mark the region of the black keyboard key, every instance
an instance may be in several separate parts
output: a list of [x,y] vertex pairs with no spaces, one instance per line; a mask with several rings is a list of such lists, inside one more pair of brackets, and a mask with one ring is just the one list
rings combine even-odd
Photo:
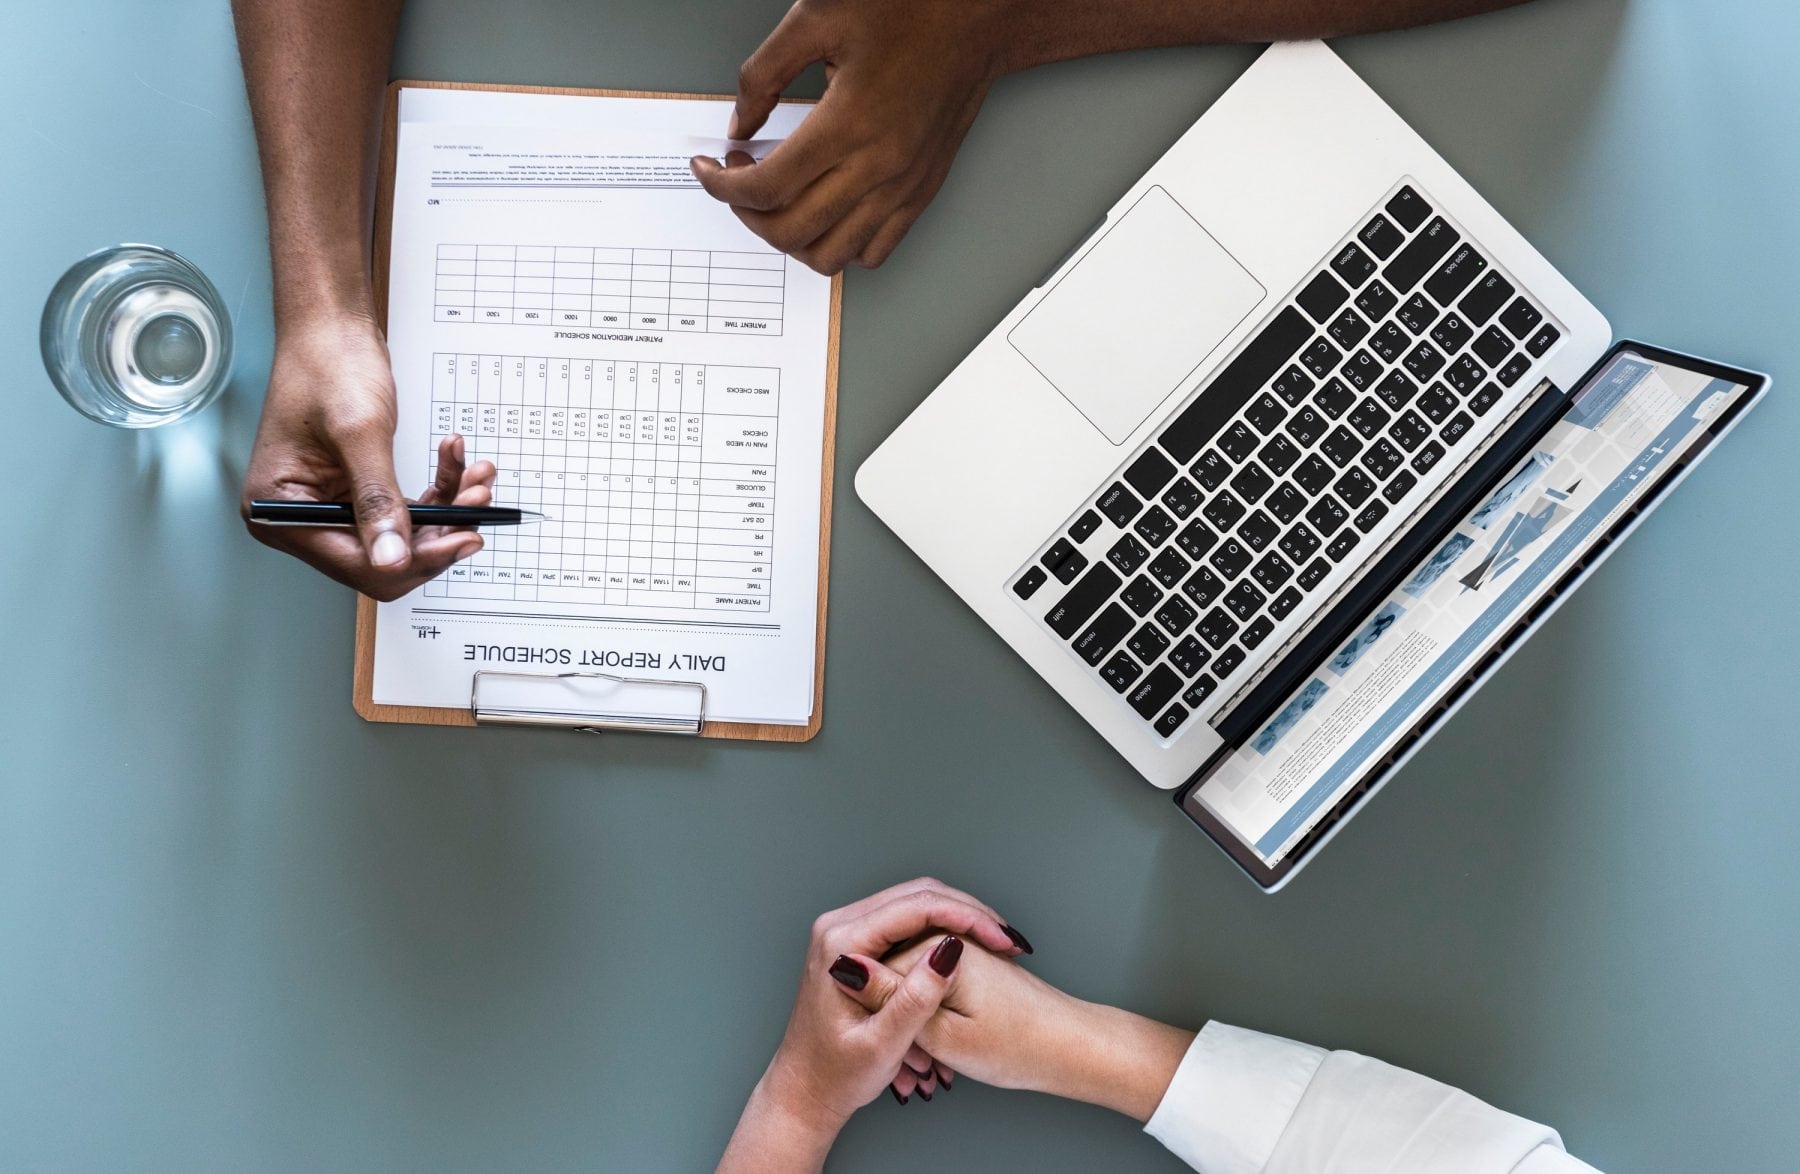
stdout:
[[1408,492],[1417,485],[1418,479],[1412,472],[1402,469],[1383,487],[1382,495],[1388,502],[1396,504],[1404,498]]
[[[1071,548],[1065,556],[1055,565],[1049,568],[1051,572],[1060,582],[1067,584],[1073,581],[1089,564],[1089,560],[1079,552]],[[1059,543],[1067,540],[1059,540]]]
[[1322,458],[1315,454],[1309,456],[1295,468],[1292,479],[1309,495],[1315,495],[1322,491],[1336,474],[1336,470]]
[[1438,435],[1446,444],[1453,445],[1465,435],[1473,424],[1473,420],[1467,413],[1459,411],[1449,419],[1439,431]]
[[1375,393],[1391,410],[1398,411],[1404,408],[1418,392],[1418,385],[1401,370],[1395,368],[1375,387]]
[[[1347,536],[1352,536],[1352,546],[1358,536],[1355,531],[1367,534],[1389,513],[1387,504],[1378,499],[1369,503],[1354,519],[1354,532],[1350,527],[1340,532],[1338,537],[1340,541]],[[1341,554],[1334,554],[1333,550],[1337,545],[1336,541],[1326,552],[1335,560],[1341,558]]]
[[1218,447],[1222,453],[1234,463],[1240,463],[1249,458],[1256,448],[1261,442],[1261,438],[1244,423],[1240,421],[1231,423],[1218,437]]
[[1252,567],[1251,576],[1262,589],[1271,593],[1277,592],[1293,575],[1294,567],[1278,552],[1270,550]]
[[1446,363],[1446,357],[1430,341],[1422,341],[1403,359],[1403,364],[1412,377],[1420,382],[1428,381],[1436,375]]
[[1474,335],[1474,330],[1460,315],[1453,311],[1444,316],[1431,331],[1431,339],[1448,355],[1453,355],[1463,347]]
[[1330,267],[1346,285],[1352,289],[1358,288],[1373,275],[1376,269],[1376,262],[1356,243],[1348,243],[1330,263]]
[[1122,581],[1117,573],[1104,563],[1096,563],[1062,597],[1045,616],[1046,622],[1063,639],[1071,639],[1080,629],[1116,592]]
[[1142,503],[1121,483],[1115,482],[1101,497],[1097,502],[1098,510],[1121,529],[1128,525],[1142,507]]
[[1501,314],[1500,322],[1515,338],[1523,340],[1534,331],[1542,318],[1542,314],[1523,297],[1519,297]]
[[1188,628],[1198,617],[1199,611],[1178,593],[1169,596],[1155,614],[1155,618],[1172,635],[1178,636]]
[[1357,509],[1375,492],[1377,485],[1363,470],[1352,467],[1346,471],[1333,486],[1334,492],[1350,509]]
[[1221,531],[1229,530],[1246,512],[1246,507],[1228,492],[1220,492],[1201,510],[1205,518]]
[[1384,216],[1379,214],[1358,233],[1358,239],[1373,253],[1379,258],[1386,259],[1404,240],[1405,234]]
[[1401,415],[1394,423],[1388,434],[1399,447],[1408,452],[1412,452],[1422,443],[1429,439],[1432,430],[1430,424],[1421,416],[1410,410]]
[[1148,567],[1149,573],[1166,589],[1174,590],[1191,568],[1191,563],[1172,547],[1162,550]]
[[1246,657],[1243,649],[1235,645],[1218,654],[1212,666],[1213,672],[1217,674],[1222,678],[1227,677],[1241,665]]
[[1288,414],[1288,410],[1270,393],[1264,392],[1254,400],[1246,409],[1245,416],[1258,431],[1266,435],[1272,432]]
[[1230,482],[1231,487],[1245,503],[1255,503],[1274,485],[1274,479],[1258,465],[1251,461]]
[[1132,534],[1124,534],[1108,552],[1106,558],[1123,574],[1133,574],[1149,555],[1149,549]]
[[1189,706],[1195,707],[1199,705],[1217,689],[1217,683],[1210,675],[1202,675],[1193,682],[1182,694],[1182,701]]
[[1142,673],[1142,667],[1125,652],[1120,650],[1100,671],[1100,675],[1116,692],[1123,693]]
[[1477,339],[1472,348],[1475,355],[1490,368],[1498,367],[1512,353],[1513,341],[1497,326],[1492,326]]
[[[1345,528],[1337,537],[1326,550],[1326,555],[1334,561],[1341,562],[1354,548],[1360,540],[1360,536],[1353,528]],[[1377,508],[1372,504],[1371,509]]]
[[1249,623],[1240,637],[1240,642],[1244,648],[1253,650],[1259,646],[1274,629],[1274,622],[1266,614],[1258,617]]
[[1280,526],[1260,509],[1252,512],[1240,525],[1237,530],[1238,537],[1254,552],[1259,552],[1275,539],[1280,531]]
[[1387,212],[1406,232],[1413,232],[1432,212],[1431,206],[1409,185],[1405,185],[1395,194],[1386,205]]
[[1316,551],[1321,543],[1322,539],[1303,523],[1296,523],[1282,539],[1278,548],[1296,565],[1302,563]]
[[1546,323],[1532,337],[1526,344],[1526,350],[1535,357],[1541,357],[1550,349],[1561,336],[1559,331],[1552,325]]
[[1485,385],[1477,394],[1470,399],[1468,406],[1477,416],[1483,415],[1497,402],[1501,399],[1503,393],[1491,383]]
[[1152,548],[1159,546],[1173,534],[1178,525],[1175,519],[1159,506],[1152,505],[1134,525],[1133,529]]
[[1332,496],[1326,495],[1318,500],[1306,513],[1306,520],[1322,535],[1328,537],[1336,531],[1348,518],[1348,510]]
[[1153,447],[1141,454],[1122,474],[1123,478],[1141,497],[1153,499],[1177,472],[1177,466],[1160,451]]
[[1213,379],[1202,394],[1172,420],[1159,437],[1162,445],[1178,462],[1189,462],[1228,421],[1289,362],[1302,344],[1311,336],[1312,328],[1300,311],[1287,306]]
[[1231,471],[1231,464],[1216,450],[1208,450],[1195,461],[1189,471],[1204,491],[1210,492],[1215,491],[1224,481]]
[[1403,462],[1403,456],[1387,439],[1383,438],[1375,442],[1363,456],[1363,462],[1377,481],[1384,481]]
[[1423,334],[1438,317],[1438,309],[1432,302],[1421,294],[1415,294],[1398,310],[1397,318],[1415,336]]
[[1359,391],[1367,389],[1382,372],[1382,364],[1366,350],[1360,350],[1351,355],[1339,369],[1345,380]]
[[1276,395],[1291,407],[1298,407],[1315,385],[1315,381],[1296,365],[1290,365],[1282,374],[1276,377],[1271,386]]
[[1412,338],[1395,323],[1387,322],[1376,331],[1368,346],[1387,363],[1392,364],[1412,346]]
[[1300,362],[1318,378],[1323,379],[1335,368],[1342,358],[1342,352],[1321,335],[1300,353]]
[[1348,298],[1348,291],[1331,273],[1322,271],[1309,281],[1296,296],[1296,301],[1316,322],[1323,323],[1336,313]]
[[1457,400],[1447,392],[1441,384],[1434,383],[1416,399],[1414,406],[1434,423],[1442,423],[1457,406]]
[[1412,457],[1411,467],[1421,475],[1426,473],[1437,464],[1446,451],[1442,445],[1433,440]]
[[1124,587],[1119,596],[1120,600],[1140,618],[1149,614],[1162,599],[1165,592],[1146,576],[1140,574]]
[[1280,523],[1287,524],[1307,506],[1308,498],[1291,484],[1284,483],[1268,496],[1263,503],[1263,508]]
[[1515,291],[1510,282],[1498,272],[1490,271],[1480,278],[1459,305],[1460,312],[1473,324],[1478,327],[1483,325],[1506,304]]
[[1211,570],[1202,566],[1183,586],[1182,591],[1200,607],[1206,607],[1219,597],[1226,585],[1226,581],[1218,576]]
[[1190,712],[1179,703],[1173,703],[1153,724],[1153,728],[1160,737],[1167,738],[1173,735],[1185,721]]
[[1090,665],[1097,666],[1132,630],[1137,621],[1120,605],[1112,603],[1075,639],[1071,647]]
[[1169,647],[1170,639],[1157,627],[1146,622],[1135,632],[1125,646],[1137,659],[1147,664],[1156,660]]
[[1190,521],[1186,527],[1176,536],[1175,545],[1179,547],[1190,557],[1198,561],[1217,542],[1217,535],[1199,518]]
[[1196,629],[1197,634],[1214,650],[1219,649],[1236,634],[1240,625],[1221,607],[1214,607],[1201,618]]
[[1241,582],[1228,593],[1223,601],[1224,606],[1241,622],[1246,621],[1261,609],[1267,598],[1254,584],[1246,580]]
[[1384,409],[1377,401],[1371,398],[1364,398],[1350,415],[1348,424],[1366,439],[1373,438],[1392,417],[1392,414]]
[[1320,445],[1320,452],[1341,468],[1356,456],[1363,446],[1363,442],[1347,427],[1340,425],[1331,432]]
[[1185,676],[1191,678],[1203,668],[1210,659],[1211,654],[1194,636],[1189,635],[1177,642],[1168,657],[1168,662]]
[[1047,580],[1047,574],[1042,567],[1033,566],[1014,584],[1013,589],[1021,599],[1029,599]]
[[1476,387],[1485,376],[1485,370],[1472,356],[1465,354],[1460,357],[1445,370],[1444,378],[1459,394],[1467,395]]
[[1447,306],[1465,290],[1488,266],[1488,261],[1465,242],[1453,250],[1436,272],[1426,281],[1425,290],[1441,304]]
[[1302,408],[1287,421],[1286,432],[1302,447],[1309,447],[1326,428],[1326,423],[1317,412],[1310,408]]
[[1203,495],[1198,487],[1185,478],[1180,478],[1165,491],[1161,499],[1163,506],[1178,520],[1185,519],[1197,509],[1203,499]]
[[1416,237],[1388,262],[1383,273],[1384,280],[1399,293],[1409,291],[1438,265],[1459,240],[1459,235],[1441,216],[1432,220]]
[[1495,373],[1495,377],[1499,383],[1506,387],[1513,387],[1530,367],[1532,359],[1523,353],[1517,353],[1503,366]]
[[1356,346],[1369,332],[1371,327],[1354,309],[1346,308],[1330,324],[1328,332],[1339,347],[1348,350]]
[[1260,449],[1257,456],[1261,463],[1277,476],[1285,473],[1300,456],[1300,450],[1285,435],[1277,435]]
[[1385,318],[1398,302],[1397,296],[1382,282],[1377,280],[1372,282],[1357,295],[1355,305],[1370,322],[1378,322]]
[[1312,591],[1326,577],[1331,568],[1329,563],[1322,557],[1316,559],[1301,571],[1296,581],[1296,585],[1303,591]]
[[[1040,561],[1045,568],[1053,571],[1061,564],[1077,553],[1073,542],[1066,538],[1060,538],[1041,556]],[[1065,577],[1064,582],[1071,581]]]
[[1099,515],[1092,510],[1087,510],[1070,525],[1069,534],[1077,543],[1084,542],[1099,528],[1101,521]]
[[1269,606],[1269,614],[1277,621],[1284,620],[1294,609],[1303,598],[1303,594],[1299,588],[1290,586],[1272,599]]
[[1252,555],[1238,539],[1227,537],[1208,560],[1227,581],[1236,578],[1249,565]]
[[1337,419],[1354,404],[1357,394],[1340,379],[1334,377],[1321,386],[1314,394],[1313,403],[1319,410],[1332,419]]

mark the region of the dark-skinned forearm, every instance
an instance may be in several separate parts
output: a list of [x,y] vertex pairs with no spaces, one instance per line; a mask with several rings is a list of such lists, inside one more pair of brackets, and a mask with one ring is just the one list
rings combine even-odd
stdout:
[[274,304],[277,327],[328,314],[373,314],[369,259],[380,108],[403,0],[234,0],[233,8],[266,189],[274,274]]

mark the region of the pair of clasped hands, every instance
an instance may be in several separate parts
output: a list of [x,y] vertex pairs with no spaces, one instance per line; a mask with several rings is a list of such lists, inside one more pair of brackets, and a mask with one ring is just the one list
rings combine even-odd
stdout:
[[915,1097],[928,1101],[961,1075],[1000,1087],[1034,1090],[1102,1105],[1146,1122],[1152,1115],[1194,1034],[1114,1008],[1078,1000],[1032,975],[1015,960],[1034,951],[1029,942],[991,907],[968,894],[924,877],[888,889],[815,920],[792,1014],[778,1049],[752,1093],[719,1170],[817,1170],[848,1117],[887,1089],[903,1105]]

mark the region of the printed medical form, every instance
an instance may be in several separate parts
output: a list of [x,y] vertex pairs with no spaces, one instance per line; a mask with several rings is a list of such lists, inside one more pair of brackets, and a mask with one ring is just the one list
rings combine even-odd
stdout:
[[[692,180],[687,161],[694,153],[723,154],[729,101],[595,97],[412,88],[399,92],[387,331],[398,395],[396,468],[408,489],[431,483],[439,441],[460,432],[470,457],[497,465],[496,503],[546,513],[547,523],[485,532],[482,552],[378,612],[373,697],[380,704],[468,707],[474,671],[593,672],[704,683],[710,721],[802,724],[812,714],[831,282],[768,247]],[[800,122],[807,107],[782,105],[751,153],[762,154]]]

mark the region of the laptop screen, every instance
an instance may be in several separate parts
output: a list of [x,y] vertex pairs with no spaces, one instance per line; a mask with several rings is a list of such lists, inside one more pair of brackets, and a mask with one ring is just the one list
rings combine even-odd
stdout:
[[1202,823],[1217,821],[1264,870],[1277,869],[1369,774],[1369,767],[1389,754],[1564,580],[1760,386],[1741,380],[1735,373],[1684,366],[1678,357],[1624,345],[1606,358],[1575,393],[1561,418],[1309,678],[1184,800]]

